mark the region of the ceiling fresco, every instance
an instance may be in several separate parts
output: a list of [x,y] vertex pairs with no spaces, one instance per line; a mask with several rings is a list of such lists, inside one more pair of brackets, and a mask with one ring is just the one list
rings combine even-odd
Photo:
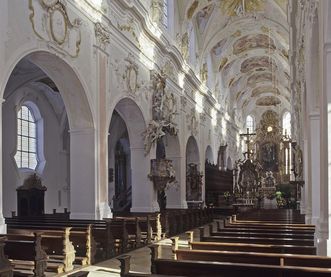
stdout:
[[252,90],[251,98],[252,97],[256,97],[261,95],[262,94],[267,93],[271,93],[275,95],[280,95],[280,92],[278,88],[271,86],[259,86]]
[[272,96],[264,96],[266,97],[262,97],[257,100],[256,103],[257,106],[277,106],[277,105],[281,104],[281,102],[279,98]]
[[213,86],[219,90],[215,95],[219,95],[220,99],[229,99],[230,107],[237,106],[242,118],[251,113],[258,113],[259,109],[265,112],[265,107],[276,108],[282,110],[290,108],[290,96],[289,35],[289,27],[287,17],[288,0],[179,0],[183,16],[196,27],[198,47],[197,55],[199,63],[203,64],[210,54],[213,70],[212,74],[216,74],[214,80],[220,80],[221,86]]
[[270,71],[277,68],[277,66],[273,59],[271,57],[267,56],[262,56],[258,57],[254,57],[246,59],[241,65],[241,70],[239,70],[243,73],[246,73],[250,71],[255,69],[258,71],[263,71],[260,69],[266,68],[264,69],[269,69]]
[[199,31],[202,32],[204,31],[212,13],[214,8],[214,5],[210,5],[205,7],[197,13],[196,18],[197,16],[197,23]]
[[247,35],[237,40],[233,45],[233,54],[237,55],[241,53],[249,50],[253,50],[259,48],[264,48],[269,50],[267,51],[271,51],[276,49],[273,39],[271,39],[268,35],[264,34],[260,34],[254,35],[256,34],[250,34],[252,35]]
[[224,14],[228,16],[237,16],[244,13],[245,12],[251,12],[262,11],[264,8],[264,0],[249,0],[245,1],[239,0],[227,0],[225,1],[221,1],[221,9]]
[[269,72],[265,72],[263,73],[255,73],[250,76],[247,81],[247,86],[251,87],[255,87],[255,86],[257,83],[268,82],[272,81],[272,74]]

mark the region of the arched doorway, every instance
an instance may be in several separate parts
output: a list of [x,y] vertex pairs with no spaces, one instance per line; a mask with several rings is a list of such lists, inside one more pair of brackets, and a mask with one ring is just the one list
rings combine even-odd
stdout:
[[131,159],[130,142],[127,128],[124,121],[115,109],[114,110],[109,128],[108,147],[108,151],[109,181],[109,198],[112,202],[111,205],[114,212],[130,211],[131,206],[132,197],[131,176]]
[[213,164],[214,164],[214,157],[211,146],[209,145],[208,145],[205,152],[205,159],[208,163]]
[[[111,127],[112,123],[110,123],[109,143],[108,148],[110,154],[112,150],[111,151],[110,147],[116,148],[116,146],[120,147],[118,143],[119,139],[123,151],[125,154],[126,171],[124,170],[124,164],[122,164],[122,172],[126,172],[126,179],[127,185],[126,190],[131,193],[132,196],[130,212],[152,212],[159,208],[156,201],[156,195],[151,182],[146,173],[150,171],[150,161],[144,153],[144,146],[143,135],[142,135],[146,128],[145,120],[142,112],[139,106],[130,98],[123,98],[116,104],[111,121],[113,122],[113,116],[117,116],[117,121],[121,129],[121,136],[118,135],[118,130]],[[115,194],[115,185],[114,180],[109,187],[109,194],[112,198]],[[113,151],[114,162],[110,163],[109,168],[115,168],[115,151]],[[108,160],[111,161],[112,157],[110,156]],[[131,192],[129,189],[131,183]]]
[[200,172],[200,164],[199,149],[196,141],[194,137],[190,136],[187,142],[186,149],[186,197],[188,206],[195,206],[202,202],[202,175]]
[[186,188],[185,181],[186,171],[185,161],[181,154],[181,148],[179,140],[179,136],[172,136],[167,134],[162,138],[165,146],[166,159],[171,160],[175,173],[176,183],[168,188],[166,191],[167,203],[167,208],[172,209],[178,209],[187,208],[186,199]]
[[[12,72],[9,77],[2,95],[5,101],[3,105],[2,118],[3,129],[7,132],[2,132],[3,136],[2,154],[3,164],[3,206],[5,215],[9,215],[12,211],[16,211],[16,188],[21,185],[26,177],[33,173],[37,173],[47,187],[45,199],[45,212],[51,212],[54,208],[61,211],[65,208],[70,209],[72,218],[96,218],[96,199],[95,188],[90,184],[95,184],[94,157],[95,153],[93,121],[91,112],[86,93],[82,83],[73,68],[57,56],[47,52],[38,51],[24,56],[16,63]],[[21,130],[16,127],[28,128],[29,136]],[[29,139],[22,139],[25,135]],[[27,111],[29,120],[26,118]]]

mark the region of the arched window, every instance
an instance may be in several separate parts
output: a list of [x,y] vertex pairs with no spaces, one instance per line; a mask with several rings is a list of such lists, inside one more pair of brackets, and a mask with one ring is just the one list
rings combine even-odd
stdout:
[[17,114],[17,149],[16,153],[15,158],[18,168],[26,168],[30,169],[35,170],[38,163],[37,150],[37,126],[35,117],[31,108],[23,104]]
[[248,129],[249,133],[253,133],[255,129],[255,123],[254,118],[250,115],[249,114],[246,118],[246,128]]
[[[291,136],[291,115],[289,112],[285,112],[283,115],[282,120],[283,133],[284,137],[285,135],[289,137]],[[291,168],[290,168],[292,157],[291,152],[291,144],[289,144],[287,148],[284,149],[285,153],[285,174],[290,174],[290,172]]]
[[162,20],[162,24],[165,29],[168,29],[168,25],[169,9],[168,10],[169,6],[168,0],[163,0],[163,4],[162,9],[163,13]]
[[283,131],[283,135],[288,134],[286,135],[291,136],[291,114],[289,112],[285,112],[283,115],[282,122]]

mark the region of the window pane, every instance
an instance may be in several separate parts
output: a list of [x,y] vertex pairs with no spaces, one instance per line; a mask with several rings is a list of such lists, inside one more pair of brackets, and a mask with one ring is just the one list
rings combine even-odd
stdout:
[[18,120],[17,123],[17,134],[20,135],[21,133],[21,120]]
[[21,150],[24,151],[28,152],[28,144],[29,142],[27,137],[22,137],[22,146]]
[[29,141],[29,152],[36,153],[36,139],[32,138],[30,138]]
[[28,136],[28,129],[29,125],[28,127],[29,123],[26,121],[22,120],[21,122],[22,126],[22,135],[27,136]]
[[15,159],[18,167],[29,168],[34,170],[36,168],[38,159],[37,158],[37,132],[36,128],[37,128],[35,120],[31,110],[26,106],[22,106],[17,115],[17,152],[15,156]]
[[163,3],[163,21],[162,23],[165,28],[168,28],[168,0],[164,0]]
[[254,119],[252,116],[248,115],[246,119],[246,128],[248,128],[250,133],[254,132],[255,128]]
[[36,124],[30,123],[29,126],[29,136],[35,138],[36,138]]
[[18,136],[17,141],[17,150],[19,150],[20,152],[21,148],[21,138],[22,137]]
[[283,118],[283,134],[291,135],[291,114],[289,112],[285,112],[287,113],[284,113]]
[[22,167],[28,168],[28,160],[29,162],[28,154],[27,152],[22,152]]
[[21,118],[24,119],[28,120],[29,112],[27,107],[26,106],[22,106],[22,113]]
[[29,157],[29,168],[34,169],[36,168],[37,164],[36,154],[30,154]]
[[15,156],[15,159],[18,167],[21,167],[21,152],[17,152]]

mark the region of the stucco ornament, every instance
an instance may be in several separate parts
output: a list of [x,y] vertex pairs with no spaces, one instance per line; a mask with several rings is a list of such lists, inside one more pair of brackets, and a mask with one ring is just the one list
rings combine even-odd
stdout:
[[34,33],[42,40],[49,42],[49,47],[63,54],[67,54],[72,57],[77,57],[79,53],[81,40],[80,28],[81,20],[77,18],[72,21],[69,18],[65,4],[59,0],[42,0],[38,1],[34,0],[29,0],[30,19]]
[[121,24],[119,21],[117,24],[118,29],[124,33],[129,39],[133,39],[132,42],[135,43],[138,48],[141,49],[140,39],[138,38],[139,30],[137,26],[137,22],[135,21],[133,17],[124,18],[127,20],[121,20]]
[[170,59],[166,59],[162,67],[163,68],[162,70],[165,74],[168,77],[175,82],[177,81],[177,75],[176,73],[177,71],[175,67],[171,61]]
[[206,83],[208,79],[208,72],[207,63],[204,63],[201,68],[200,73],[201,77],[201,81],[204,83]]
[[178,131],[177,125],[175,122],[175,117],[177,114],[177,100],[175,95],[165,90],[166,86],[166,77],[163,72],[160,73],[152,72],[152,87],[153,91],[152,102],[152,119],[143,135],[144,137],[145,152],[146,156],[149,153],[152,146],[157,140],[161,138],[167,133],[171,135],[177,135]]
[[187,118],[188,128],[192,135],[195,136],[198,134],[198,125],[199,125],[195,109],[193,108],[192,108],[190,113],[187,116]]
[[162,22],[163,18],[163,12],[164,4],[162,0],[152,0],[151,3],[151,12],[152,20],[155,24],[159,25]]
[[108,28],[103,24],[101,22],[97,22],[96,24],[95,22],[95,34],[97,41],[99,45],[102,49],[105,49],[108,44],[109,46],[110,40],[110,33]]
[[132,98],[137,99],[148,101],[149,97],[148,93],[147,93],[150,88],[149,82],[144,80],[139,72],[139,65],[135,57],[132,53],[129,53],[127,57],[121,60],[115,59],[111,61],[111,65],[113,69],[116,85],[117,83],[117,88],[126,93]]
[[139,69],[138,65],[135,61],[134,57],[130,52],[128,56],[125,60],[126,64],[125,73],[126,87],[129,94],[135,94],[137,90],[140,87],[138,83],[138,69]]
[[189,56],[189,37],[187,32],[185,32],[182,37],[181,42],[181,52],[184,59],[185,60],[187,60]]

